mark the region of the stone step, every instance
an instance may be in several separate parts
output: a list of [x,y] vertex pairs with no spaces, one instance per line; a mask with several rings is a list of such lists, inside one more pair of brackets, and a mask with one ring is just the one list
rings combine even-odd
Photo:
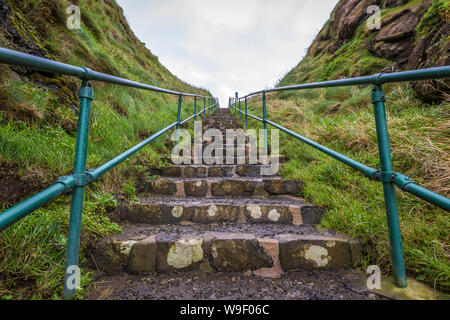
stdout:
[[256,224],[264,223],[296,225],[313,224],[319,224],[325,210],[323,208],[305,203],[302,199],[292,198],[273,197],[271,198],[258,199],[252,198],[231,199],[221,198],[145,198],[131,204],[123,204],[115,215],[120,220],[135,223],[160,224],[174,224],[187,222],[205,224],[213,223]]
[[146,195],[164,195],[182,197],[205,197],[209,198],[214,197],[266,197],[270,195],[286,195],[301,196],[303,184],[301,180],[294,180],[268,177],[260,178],[208,178],[204,179],[194,178],[190,179],[186,178],[159,178],[145,177],[136,183],[136,189],[139,194]]
[[[250,158],[248,154],[244,157],[238,156],[226,156],[225,151],[223,156],[200,157],[203,164],[216,165],[220,165],[225,164],[229,165],[238,164],[238,165],[243,164],[254,165],[256,164],[273,163],[276,161],[280,164],[285,162],[285,157],[282,155],[271,156],[264,160],[258,156],[259,157],[254,157]],[[182,153],[179,157],[180,161],[179,163],[190,164],[194,164],[196,160],[194,156],[185,156],[184,157]]]
[[[213,157],[217,156],[223,158],[233,157],[234,159],[241,158],[245,157],[245,159],[249,159],[250,152],[250,148],[236,148],[230,147],[232,148],[228,149],[224,147],[220,150],[216,148],[211,147],[209,150],[208,156]],[[205,154],[206,147],[201,149],[200,148],[199,155],[203,157]],[[191,150],[191,155],[194,155],[197,150],[194,146]],[[254,157],[258,158],[257,157],[258,152],[256,149],[254,152]]]
[[359,242],[330,231],[321,231],[311,227],[260,225],[234,226],[225,225],[219,226],[187,226],[175,225],[155,226],[142,225],[129,228],[125,227],[122,235],[99,240],[91,252],[95,265],[107,274],[156,272],[161,273],[174,273],[190,271],[221,272],[246,272],[267,277],[279,277],[282,272],[298,270],[332,270],[351,267],[361,260],[361,248]]
[[[389,300],[384,297],[373,293],[366,287],[357,284],[367,282],[363,274],[357,273],[354,269],[347,270],[301,270],[283,273],[280,277],[272,278],[266,278],[240,273],[224,273],[186,272],[174,274],[168,273],[163,274],[154,272],[141,274],[102,275],[94,280],[94,284],[85,299],[92,300],[179,300],[183,301],[190,300],[200,301],[201,306],[205,300],[248,300],[253,301],[290,300],[294,301],[317,300]],[[215,315],[210,318],[220,318]]]
[[148,174],[152,176],[158,175],[164,177],[193,178],[205,178],[210,177],[214,178],[219,177],[230,177],[234,178],[243,177],[260,177],[272,172],[268,166],[258,165],[216,165],[212,166],[208,165],[180,165],[178,166],[173,166],[162,168],[149,168]]

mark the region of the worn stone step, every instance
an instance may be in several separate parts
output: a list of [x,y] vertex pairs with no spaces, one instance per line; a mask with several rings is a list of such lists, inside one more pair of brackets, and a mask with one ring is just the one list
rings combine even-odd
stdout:
[[[358,284],[367,282],[365,275],[353,269],[343,270],[301,270],[283,273],[279,278],[269,278],[256,277],[250,274],[229,273],[186,272],[174,274],[163,274],[154,272],[141,274],[102,275],[94,280],[94,286],[84,298],[90,300],[180,300],[184,301],[189,300],[201,301],[200,306],[206,300],[248,300],[252,301],[283,300],[292,300],[297,301],[314,300],[388,300],[387,298],[374,294],[369,289]],[[211,319],[219,317],[211,316]],[[253,319],[259,319],[255,315]]]
[[212,223],[217,223],[256,224],[265,223],[298,225],[319,223],[325,210],[323,208],[305,203],[302,199],[277,197],[272,197],[263,199],[247,198],[234,199],[216,198],[145,198],[130,204],[123,204],[115,215],[118,219],[136,223],[159,224],[171,224],[188,222],[205,224]]
[[137,182],[136,189],[139,194],[148,195],[163,195],[183,197],[257,197],[265,197],[271,195],[285,195],[302,196],[303,181],[298,180],[284,179],[276,177],[252,178],[208,178],[204,179],[198,178],[154,178],[150,177],[143,177]]
[[124,232],[119,236],[103,239],[97,242],[91,253],[96,266],[108,274],[115,274],[123,272],[136,273],[158,272],[163,273],[174,273],[190,271],[221,272],[247,272],[266,277],[279,277],[282,272],[298,270],[314,270],[319,269],[332,270],[351,267],[361,260],[361,248],[359,242],[330,231],[321,231],[311,227],[260,225],[235,226],[231,225],[213,226],[170,225],[160,226],[139,225],[128,228],[124,227]]
[[[203,148],[199,150],[195,149],[195,147],[192,147],[191,154],[191,156],[195,155],[195,152],[198,152],[198,155],[202,157],[208,154],[209,157],[213,157],[217,156],[222,158],[227,157],[234,157],[235,159],[238,157],[249,159],[250,153],[250,149],[248,148],[235,148],[227,149],[224,147],[223,149],[219,150],[215,148],[213,149],[208,149],[208,153],[207,151],[205,154],[206,148]],[[254,152],[254,157],[257,157],[257,152],[258,151]]]
[[277,173],[272,171],[269,166],[257,165],[216,165],[212,166],[208,165],[181,165],[177,166],[172,166],[161,168],[150,168],[148,172],[149,176],[173,177],[184,178],[205,178],[210,177],[214,178],[219,177],[231,177],[235,178],[242,177],[257,177],[274,175]]
[[[220,165],[225,164],[229,165],[238,164],[246,164],[250,165],[261,164],[274,163],[278,162],[280,164],[284,163],[285,159],[284,155],[276,155],[270,156],[266,158],[259,157],[251,157],[247,154],[245,157],[237,156],[226,156],[226,152],[223,156],[200,157],[202,164],[215,165]],[[190,164],[194,164],[196,160],[193,154],[184,156],[182,153],[178,158],[181,161],[177,163]]]

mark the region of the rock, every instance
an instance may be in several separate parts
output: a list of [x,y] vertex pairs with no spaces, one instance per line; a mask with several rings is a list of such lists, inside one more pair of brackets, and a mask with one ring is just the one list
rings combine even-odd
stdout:
[[366,11],[367,7],[372,4],[377,4],[377,1],[361,0],[344,0],[338,4],[334,12],[334,16],[331,22],[328,30],[328,34],[324,36],[324,40],[333,38],[334,42],[330,48],[330,52],[333,53],[349,40],[352,38],[356,30],[362,21],[369,16]]
[[184,177],[187,178],[206,178],[207,172],[207,168],[205,167],[193,167],[189,166],[185,168],[184,173]]
[[236,222],[239,216],[240,210],[239,206],[223,205],[215,205],[214,204],[207,206],[200,206],[195,208],[193,217],[193,221],[200,223],[211,223],[232,222]]
[[233,176],[232,167],[210,167],[208,170],[208,177],[231,177]]
[[236,172],[239,176],[244,177],[256,177],[260,176],[260,173],[261,169],[259,166],[245,165],[238,165],[236,168]]
[[128,272],[133,273],[142,273],[151,272],[155,271],[156,265],[156,257],[157,249],[156,238],[157,237],[153,236],[138,242],[134,244],[130,252],[128,264],[127,268]]
[[210,260],[210,264],[214,270],[221,272],[239,272],[253,270],[257,270],[263,268],[269,268],[273,266],[272,258],[260,247],[255,235],[243,234],[211,233],[211,240],[208,241]]
[[95,257],[95,265],[101,269],[104,272],[110,275],[118,274],[125,268],[128,262],[128,258],[130,253],[133,246],[137,241],[132,240],[128,241],[123,241],[111,239],[101,240],[95,244],[93,250]]
[[280,278],[282,272],[281,265],[279,259],[279,244],[276,239],[264,238],[260,238],[258,241],[260,246],[263,247],[266,253],[271,256],[273,263],[273,268],[264,268],[254,271],[253,274],[259,277],[266,278]]
[[383,9],[396,7],[399,6],[403,5],[410,1],[411,0],[386,0],[382,2],[382,7]]
[[415,33],[415,29],[419,21],[418,17],[410,9],[406,9],[399,12],[397,12],[385,18],[382,22],[382,29],[377,34],[374,40],[369,47],[370,52],[377,56],[395,61],[400,67],[406,64],[410,55],[414,48],[414,41],[413,37]]
[[157,252],[156,268],[158,272],[165,273],[197,270],[201,264],[204,257],[203,244],[203,240],[195,239],[183,239],[176,241],[163,241],[165,240],[158,241]]
[[[450,33],[450,24],[446,23],[441,27],[434,30],[424,37],[418,40],[416,46],[410,56],[408,63],[408,68],[410,70],[450,65],[450,41],[446,40],[446,38]],[[433,102],[438,103],[442,101],[450,95],[450,82],[447,78],[440,80],[429,80],[412,82],[412,86],[422,99],[431,103]]]
[[382,41],[386,41],[393,42],[404,39],[408,38],[414,34],[415,28],[419,21],[417,16],[409,9],[405,9],[392,15],[385,18],[382,22],[382,29],[378,33],[375,38],[375,42]]
[[311,270],[319,268],[330,269],[346,268],[352,266],[352,260],[351,253],[349,249],[348,240],[334,237],[305,235],[279,235],[280,251],[280,262],[284,271],[291,271],[300,269]]
[[137,203],[130,205],[125,205],[123,210],[121,210],[120,216],[122,220],[126,220],[135,223],[161,224],[174,223],[179,222],[183,220],[189,220],[193,213],[193,207],[173,206],[162,204],[151,204]]
[[233,180],[223,180],[221,181],[213,182],[211,186],[212,195],[215,196],[249,196],[253,193],[249,192],[246,192],[246,183],[245,181]]
[[161,194],[164,195],[172,195],[176,193],[177,191],[176,184],[172,181],[168,179],[162,178],[158,178],[156,179],[152,179],[151,181],[147,182],[142,182],[138,185],[137,190],[140,193]]
[[265,188],[270,194],[275,195],[289,194],[290,195],[297,195],[301,193],[302,187],[302,182],[299,180],[277,179],[272,179],[268,180],[265,180],[264,183]]
[[306,205],[301,208],[302,222],[304,224],[310,224],[314,225],[315,224],[319,224],[325,212],[325,208],[320,207],[316,206]]
[[288,207],[274,206],[262,206],[254,204],[250,204],[245,207],[245,213],[247,221],[254,223],[259,223],[282,224],[292,224],[293,217]]
[[178,166],[170,166],[161,169],[161,175],[167,177],[180,177],[182,173],[182,168]]
[[199,180],[197,181],[188,181],[184,182],[184,188],[186,196],[191,197],[205,197],[208,191],[208,186],[207,181],[203,180]]
[[258,197],[265,197],[269,196],[269,194],[266,190],[263,182],[258,182],[254,190],[253,195],[253,196]]

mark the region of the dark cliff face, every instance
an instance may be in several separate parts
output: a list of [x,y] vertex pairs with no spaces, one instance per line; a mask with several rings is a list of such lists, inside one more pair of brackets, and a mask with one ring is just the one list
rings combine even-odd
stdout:
[[[327,78],[337,78],[363,75],[374,72],[390,72],[450,65],[450,42],[448,38],[450,34],[450,20],[449,5],[447,1],[439,0],[417,0],[413,1],[403,0],[341,0],[333,11],[329,20],[322,29],[308,51],[305,60],[329,55],[335,58],[344,53],[358,64],[362,59],[351,57],[349,50],[360,51],[366,51],[374,58],[384,59],[384,63],[373,64],[371,68],[362,68],[353,72],[327,73],[320,78],[310,80],[323,80]],[[449,86],[442,82],[431,81],[414,84],[416,91],[426,100],[430,101],[441,100]],[[366,25],[366,21],[372,15],[366,12],[369,5],[378,5],[381,9],[381,29],[369,30]],[[333,59],[327,59],[329,63],[333,63]],[[358,41],[358,46],[352,45]]]

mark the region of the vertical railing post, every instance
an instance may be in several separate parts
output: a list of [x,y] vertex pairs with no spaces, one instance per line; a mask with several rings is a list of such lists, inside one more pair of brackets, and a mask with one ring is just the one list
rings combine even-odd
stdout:
[[181,122],[181,113],[182,99],[182,95],[179,95],[178,104],[177,121],[176,131],[175,146],[175,150],[177,150],[179,137],[179,130]]
[[197,115],[197,97],[194,97],[194,122],[196,121]]
[[245,98],[245,127],[247,131],[248,129],[248,111],[247,98]]
[[79,261],[80,238],[83,206],[84,192],[84,185],[81,178],[85,173],[86,169],[90,116],[90,109],[93,98],[93,90],[89,81],[83,80],[82,85],[79,91],[80,105],[78,118],[78,122],[76,148],[74,166],[74,175],[79,178],[76,186],[73,190],[72,194],[67,245],[65,274],[64,287],[64,299],[73,299],[75,295],[80,279],[76,278],[80,276],[78,267]]
[[241,107],[241,99],[239,99],[239,119],[242,120]]
[[407,286],[404,262],[402,243],[395,186],[393,179],[393,170],[387,123],[385,105],[385,93],[380,85],[375,85],[372,94],[372,101],[374,108],[379,153],[381,170],[380,174],[383,185],[389,237],[394,279],[397,285],[402,288]]
[[264,150],[266,155],[268,155],[268,146],[267,127],[267,120],[266,101],[266,94],[264,91],[262,96],[263,102],[263,115],[264,133]]
[[204,105],[203,116],[203,120],[207,119],[206,118],[206,97],[204,97]]
[[234,108],[235,114],[234,112],[235,116],[237,112],[238,95],[238,92],[235,93],[235,99]]

